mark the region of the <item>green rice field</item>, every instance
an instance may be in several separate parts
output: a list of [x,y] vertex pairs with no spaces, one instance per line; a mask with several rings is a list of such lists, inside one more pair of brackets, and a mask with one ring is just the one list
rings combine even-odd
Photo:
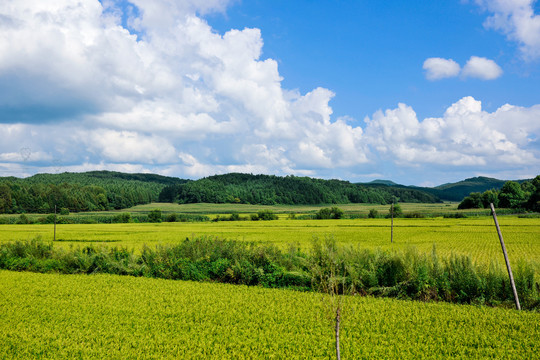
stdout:
[[[0,359],[203,359],[309,359],[333,359],[335,348],[328,298],[321,294],[235,285],[166,280],[109,275],[66,275],[25,273],[0,271]],[[81,247],[87,245],[123,247],[138,252],[146,245],[151,247],[182,242],[187,238],[206,236],[271,245],[284,249],[294,246],[309,251],[314,238],[333,237],[339,245],[401,252],[412,248],[422,252],[431,252],[434,247],[440,256],[467,255],[479,264],[504,263],[493,219],[488,216],[472,216],[460,219],[439,217],[394,219],[394,242],[390,243],[390,219],[290,220],[288,214],[311,214],[321,207],[266,207],[245,205],[173,204],[150,204],[122,211],[134,214],[146,213],[158,207],[165,213],[205,214],[211,217],[236,212],[247,215],[267,208],[280,215],[277,221],[242,221],[100,224],[57,224],[55,247]],[[428,303],[381,298],[350,296],[345,298],[341,337],[342,359],[397,358],[401,359],[478,358],[534,359],[540,352],[540,313],[482,306]],[[540,272],[540,218],[522,218],[515,216],[500,216],[499,220],[511,262],[517,265],[521,262],[532,263]],[[53,239],[53,224],[0,225],[0,243],[40,238],[47,242]],[[426,214],[456,212],[455,204],[404,204],[402,209]],[[384,215],[389,206],[352,205],[340,207],[348,214],[366,214],[373,207]],[[76,216],[93,216],[89,213]]]
[[[76,246],[96,243],[107,246],[120,246],[138,250],[144,245],[171,244],[196,236],[210,236],[275,245],[281,248],[296,246],[306,249],[310,247],[314,237],[323,238],[331,235],[341,245],[374,249],[378,248],[402,251],[412,247],[422,252],[432,251],[434,245],[439,255],[462,254],[470,255],[474,261],[487,263],[494,261],[502,263],[500,244],[492,217],[475,217],[462,219],[433,218],[419,219],[406,219],[400,218],[394,220],[394,242],[390,243],[390,219],[294,220],[213,222],[179,223],[75,224],[58,224],[56,230],[57,246]],[[540,218],[520,218],[513,216],[503,216],[499,220],[511,261],[525,260],[529,262],[540,263]],[[19,240],[30,240],[38,236],[47,241],[53,239],[53,225],[0,225],[0,242]]]
[[[24,273],[0,271],[0,358],[5,359],[312,359],[326,359],[334,357],[333,329],[325,305],[326,299],[319,294],[232,285],[188,282],[106,275],[68,275]],[[540,313],[520,312],[507,309],[359,297],[347,297],[345,303],[341,332],[342,359],[379,359],[383,358],[416,359],[468,358],[535,359],[540,352]]]

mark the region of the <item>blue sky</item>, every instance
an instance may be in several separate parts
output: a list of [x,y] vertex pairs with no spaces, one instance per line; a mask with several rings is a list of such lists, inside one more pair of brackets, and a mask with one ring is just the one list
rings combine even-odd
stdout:
[[[331,89],[337,95],[331,102],[336,116],[350,116],[360,120],[377,110],[394,107],[400,102],[411,104],[421,118],[438,115],[454,102],[467,94],[483,101],[486,110],[493,110],[506,103],[524,106],[539,104],[540,70],[538,61],[530,63],[521,61],[517,43],[508,41],[501,33],[485,29],[483,24],[488,14],[475,4],[457,1],[329,1],[294,0],[234,2],[225,15],[218,14],[208,17],[209,23],[221,34],[233,28],[256,27],[261,29],[264,41],[263,58],[272,58],[278,61],[284,87],[307,92],[319,86]],[[489,58],[504,66],[505,75],[495,82],[453,79],[440,82],[427,81],[421,66],[428,57],[452,58],[463,65],[472,55]],[[535,3],[536,12],[540,14],[540,3]]]
[[0,95],[0,176],[26,176],[41,172],[83,171],[101,169],[135,172],[152,172],[189,179],[233,171],[283,175],[292,174],[363,182],[383,177],[399,183],[430,186],[480,175],[509,179],[527,178],[540,174],[540,4],[530,0],[408,1],[270,0],[131,0],[56,0],[52,2],[9,0],[0,5]]

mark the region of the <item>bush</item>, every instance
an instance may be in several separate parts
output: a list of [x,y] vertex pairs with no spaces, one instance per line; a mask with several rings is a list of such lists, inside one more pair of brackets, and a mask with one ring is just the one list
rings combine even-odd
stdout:
[[263,220],[277,220],[278,218],[278,217],[272,210],[268,210],[262,210],[258,212],[258,219]]
[[177,214],[173,213],[172,214],[168,214],[165,218],[165,221],[168,222],[175,222],[179,221],[179,216]]
[[388,218],[392,217],[392,210],[393,212],[393,217],[399,217],[403,215],[403,212],[399,203],[397,203],[395,204],[389,208],[389,214],[387,215],[387,219]]
[[29,219],[27,215],[23,214],[21,214],[17,220],[16,223],[19,224],[30,224],[32,223],[30,219]]
[[316,220],[317,219],[340,219],[342,218],[344,214],[342,210],[336,207],[331,207],[333,208],[323,208],[318,211],[315,215]]
[[113,217],[112,222],[115,223],[127,223],[132,222],[131,215],[130,213],[122,213]]
[[152,223],[158,223],[162,222],[162,213],[160,209],[155,209],[151,211],[150,211],[148,215],[148,221]]
[[378,216],[378,211],[375,209],[370,209],[369,211],[368,218],[377,218]]

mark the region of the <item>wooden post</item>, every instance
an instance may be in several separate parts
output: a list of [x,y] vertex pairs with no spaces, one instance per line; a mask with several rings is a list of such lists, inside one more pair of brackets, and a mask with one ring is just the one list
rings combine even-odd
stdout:
[[341,310],[339,304],[336,310],[335,329],[336,350],[336,354],[337,360],[340,360],[340,337],[339,339],[340,322]]
[[392,202],[391,209],[391,243],[393,243],[393,226],[394,210],[394,202]]
[[510,280],[511,285],[515,300],[516,309],[521,311],[521,309],[517,292],[515,285],[511,268],[507,253],[502,235],[497,218],[495,210],[493,203],[490,203],[491,210],[498,234],[500,241],[505,260]]
[[56,215],[56,206],[55,204],[54,211],[54,232],[53,241],[56,241],[56,220],[57,222]]

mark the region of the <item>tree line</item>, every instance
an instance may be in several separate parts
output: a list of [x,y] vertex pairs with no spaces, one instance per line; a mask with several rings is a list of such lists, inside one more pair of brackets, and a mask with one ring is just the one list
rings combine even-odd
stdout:
[[0,178],[0,213],[50,213],[57,209],[65,208],[72,212],[89,211],[97,211],[128,208],[137,205],[157,201],[161,191],[165,186],[186,180],[175,179],[153,174],[127,174],[105,171],[82,173],[40,174],[23,179],[13,177],[5,178]]
[[397,199],[403,202],[432,203],[441,201],[435,196],[419,190],[404,188],[384,186],[365,186],[339,180],[325,180],[306,177],[288,176],[282,177],[271,175],[258,175],[235,173],[230,174],[210,176],[199,180],[166,186],[159,195],[159,201],[164,202],[193,203],[236,203],[266,205],[274,205],[278,204],[293,205],[341,204],[348,203],[367,203],[388,204]]
[[514,181],[507,181],[500,190],[487,190],[482,193],[478,192],[473,192],[463,199],[457,209],[485,208],[489,208],[489,204],[493,203],[495,207],[514,209],[518,211],[531,211],[540,212],[540,174],[533,179],[520,184]]

